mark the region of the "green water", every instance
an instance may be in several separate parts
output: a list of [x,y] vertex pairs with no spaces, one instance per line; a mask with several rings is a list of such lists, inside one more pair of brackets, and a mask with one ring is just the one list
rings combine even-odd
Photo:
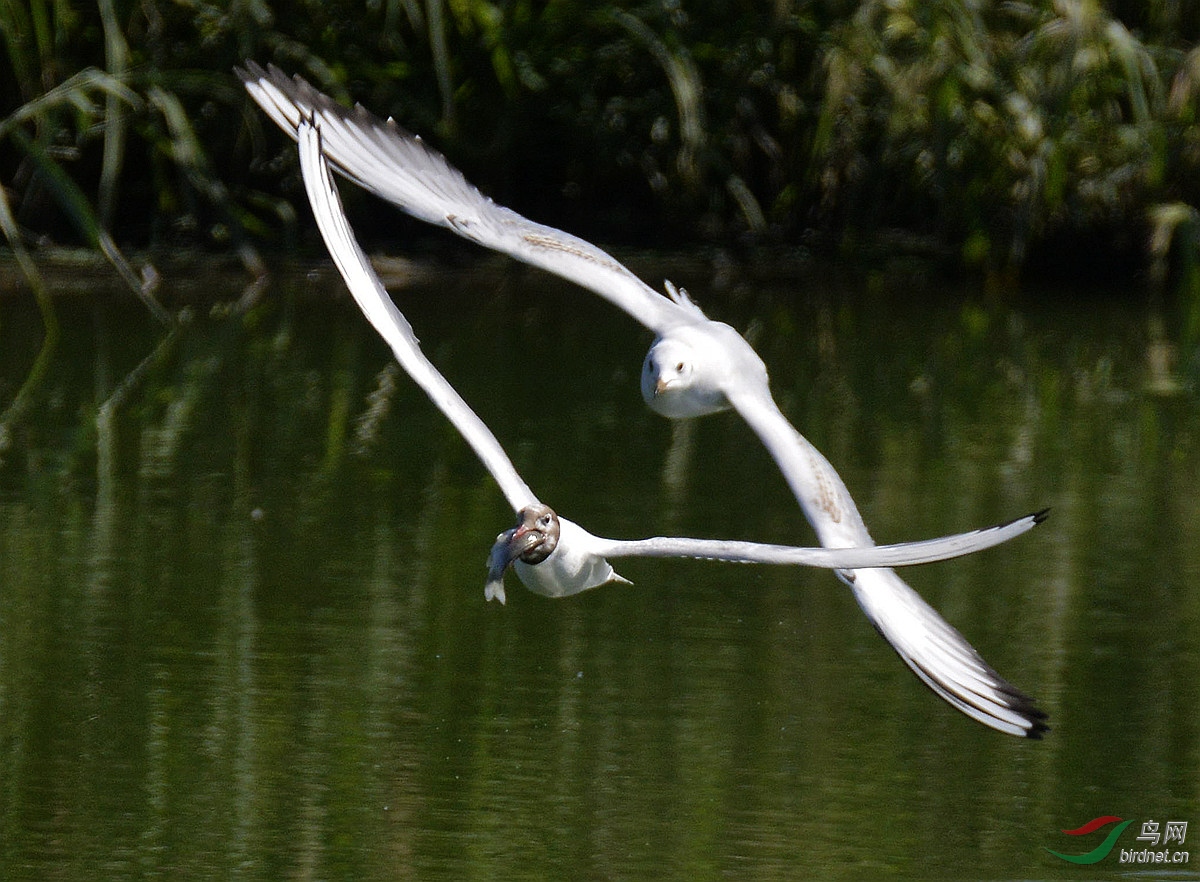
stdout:
[[[746,330],[771,370],[774,393],[791,420],[839,467],[877,540],[898,541],[972,528],[1051,505],[1051,520],[1028,536],[975,557],[909,570],[908,578],[999,670],[1049,711],[1052,730],[1040,744],[1001,736],[954,712],[913,678],[829,572],[672,561],[625,561],[618,569],[635,583],[553,602],[525,592],[510,574],[507,607],[483,602],[486,551],[512,514],[469,450],[402,373],[331,277],[324,275],[274,288],[246,315],[200,315],[167,344],[136,303],[63,300],[64,341],[33,413],[16,429],[0,470],[0,879],[502,879],[1109,878],[1148,868],[1120,865],[1117,852],[1086,869],[1056,859],[1045,848],[1081,855],[1105,838],[1062,834],[1102,814],[1135,820],[1118,844],[1133,849],[1144,821],[1200,821],[1200,412],[1181,356],[1182,395],[1149,395],[1149,314],[1139,298],[1071,300],[1033,291],[998,306],[971,292],[786,282],[714,292],[705,278],[684,278],[710,314]],[[745,425],[729,413],[675,426],[643,407],[636,379],[650,336],[597,298],[514,268],[433,280],[396,295],[431,357],[495,432],[539,497],[596,533],[621,537],[676,533],[810,544],[813,537],[772,463]],[[37,314],[23,296],[0,301],[0,405],[12,399],[37,348]],[[1170,868],[1174,878],[1200,877],[1195,864]]]

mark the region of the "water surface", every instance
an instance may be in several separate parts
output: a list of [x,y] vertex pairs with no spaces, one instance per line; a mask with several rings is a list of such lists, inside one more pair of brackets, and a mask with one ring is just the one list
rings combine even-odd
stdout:
[[[1028,536],[976,557],[909,570],[909,579],[1006,677],[1040,699],[1053,728],[1040,744],[999,735],[954,712],[913,678],[829,572],[674,561],[624,561],[619,570],[635,583],[553,602],[525,592],[510,575],[508,606],[483,603],[486,550],[512,514],[468,448],[401,372],[334,280],[326,273],[272,288],[249,313],[202,313],[170,340],[133,303],[62,300],[63,342],[34,412],[17,428],[0,470],[0,878],[354,879],[1077,878],[1124,874],[1116,852],[1086,870],[1046,852],[1087,853],[1104,838],[1062,834],[1102,814],[1135,820],[1118,844],[1133,849],[1144,821],[1200,823],[1200,417],[1184,363],[1181,395],[1150,394],[1150,314],[1139,298],[1028,292],[999,303],[971,290],[786,280],[714,291],[706,278],[683,278],[710,314],[748,332],[771,371],[775,395],[790,418],[838,466],[878,540],[896,541],[967,529],[1051,505],[1052,519]],[[636,379],[650,336],[596,297],[511,266],[491,276],[438,277],[396,295],[432,358],[496,433],[536,492],[562,512],[602,535],[690,534],[809,544],[813,537],[769,457],[735,415],[671,425],[642,406]],[[17,296],[0,302],[0,403],[10,401],[37,349],[34,307]]]

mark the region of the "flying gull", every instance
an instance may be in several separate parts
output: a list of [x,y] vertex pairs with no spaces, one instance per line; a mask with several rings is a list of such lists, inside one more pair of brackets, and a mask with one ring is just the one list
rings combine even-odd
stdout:
[[[323,153],[343,175],[413,216],[578,283],[620,307],[656,334],[642,371],[642,392],[651,408],[672,418],[697,416],[732,408],[746,420],[776,461],[823,546],[840,548],[875,545],[842,479],[824,456],[793,428],[771,397],[766,366],[746,341],[729,325],[708,319],[684,292],[668,285],[666,296],[653,290],[610,255],[578,237],[529,220],[482,195],[438,153],[391,121],[382,121],[360,106],[347,110],[299,78],[249,62],[237,71],[254,100],[294,139],[306,119],[320,129]],[[849,587],[871,622],[923,682],[960,711],[985,724],[1014,735],[1038,738],[1046,728],[1045,715],[1029,697],[999,675],[970,644],[891,569],[838,567],[838,575]]]

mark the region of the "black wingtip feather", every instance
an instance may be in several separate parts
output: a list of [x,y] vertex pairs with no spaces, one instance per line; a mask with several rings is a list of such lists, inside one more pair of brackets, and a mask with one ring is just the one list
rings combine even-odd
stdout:
[[1048,723],[1048,714],[1034,704],[1035,700],[1029,696],[1017,690],[1019,701],[1018,705],[1009,707],[1025,717],[1030,724],[1030,728],[1025,732],[1025,737],[1031,740],[1042,740],[1044,734],[1050,730]]

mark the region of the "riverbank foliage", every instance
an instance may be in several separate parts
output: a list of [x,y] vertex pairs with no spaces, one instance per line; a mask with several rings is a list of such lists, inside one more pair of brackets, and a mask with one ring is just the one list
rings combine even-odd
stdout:
[[[488,192],[528,214],[608,243],[656,247],[688,244],[801,246],[841,256],[902,249],[1003,276],[1031,267],[1069,270],[1113,264],[1197,288],[1200,172],[1200,20],[1171,0],[1102,4],[1096,0],[874,0],[715,4],[666,0],[639,4],[470,0],[251,0],[73,4],[58,0],[0,0],[0,107],[12,108],[0,121],[0,220],[12,245],[83,244],[104,251],[121,267],[120,247],[232,249],[253,265],[254,248],[289,244],[299,201],[292,149],[247,99],[230,69],[245,58],[275,63],[344,101],[357,100],[432,140]],[[364,202],[361,211],[392,219],[391,210]],[[147,284],[125,265],[131,287]]]

